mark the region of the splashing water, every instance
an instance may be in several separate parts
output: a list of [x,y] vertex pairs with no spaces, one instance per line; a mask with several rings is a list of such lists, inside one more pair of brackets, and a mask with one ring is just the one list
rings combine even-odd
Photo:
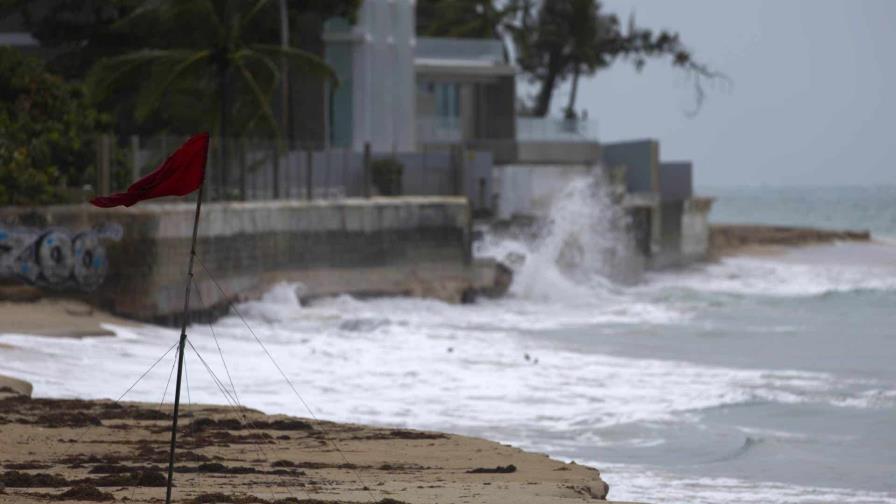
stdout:
[[514,281],[510,293],[521,298],[544,300],[577,300],[584,295],[605,294],[614,290],[613,282],[628,284],[640,280],[644,267],[643,258],[635,252],[632,238],[628,230],[629,223],[626,213],[612,200],[611,187],[599,166],[589,175],[573,179],[554,199],[545,218],[524,229],[518,227],[505,232],[489,231],[474,249],[477,256],[494,257],[514,268]]

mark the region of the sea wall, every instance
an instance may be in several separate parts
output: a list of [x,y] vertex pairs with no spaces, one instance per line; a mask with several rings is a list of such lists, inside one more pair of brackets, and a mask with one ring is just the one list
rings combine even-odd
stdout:
[[[304,283],[302,297],[313,297],[344,293],[356,295],[417,295],[456,301],[466,300],[479,288],[492,292],[496,282],[507,282],[495,264],[473,264],[470,245],[470,208],[465,197],[406,197],[317,201],[278,201],[204,203],[199,228],[194,284],[198,294],[190,301],[196,312],[219,312],[231,300],[257,297],[278,280]],[[33,229],[54,230],[71,236],[85,229],[120,226],[120,239],[104,241],[105,254],[97,252],[91,260],[102,270],[101,259],[106,262],[103,282],[81,296],[93,303],[130,318],[166,323],[175,322],[182,309],[194,210],[193,203],[165,203],[104,210],[85,205],[0,209],[0,220],[7,225],[29,226]],[[33,254],[53,257],[38,239]],[[79,265],[83,258],[75,249],[71,262]]]
[[734,253],[752,247],[795,246],[828,243],[839,241],[871,241],[871,235],[869,231],[863,230],[827,230],[799,227],[738,224],[713,224],[711,228],[709,239],[710,243],[710,251],[713,256],[719,256]]

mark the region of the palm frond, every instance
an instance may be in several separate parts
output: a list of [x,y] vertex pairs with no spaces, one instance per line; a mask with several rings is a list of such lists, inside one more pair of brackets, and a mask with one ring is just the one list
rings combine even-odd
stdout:
[[270,56],[284,57],[291,66],[309,74],[327,78],[332,81],[334,85],[338,85],[338,79],[333,69],[323,60],[312,53],[300,49],[264,44],[254,44],[248,47],[254,50]]
[[269,0],[258,0],[250,11],[248,11],[245,15],[241,16],[240,23],[239,27],[240,31],[246,26],[265,5],[269,3]]
[[88,74],[86,81],[88,90],[93,99],[99,101],[107,97],[113,88],[117,88],[123,85],[138,85],[140,82],[125,82],[137,77],[134,71],[161,60],[173,61],[189,57],[195,51],[183,50],[173,50],[147,49],[126,54],[102,59],[95,64]]
[[242,61],[236,61],[236,66],[239,70],[241,75],[257,100],[259,110],[263,112],[265,118],[273,130],[279,139],[281,135],[279,126],[271,110],[270,101],[271,97],[269,92],[266,96],[251,73]]
[[[161,18],[161,26],[176,26],[180,20],[195,20],[197,14],[203,16],[204,23],[192,23],[192,30],[212,28],[217,39],[222,40],[226,32],[224,21],[219,17],[210,0],[148,0],[138,7],[128,15],[112,24],[112,29],[118,31],[140,30],[141,24],[147,22],[147,16],[154,14]],[[158,23],[159,19],[152,19],[153,24]]]
[[150,79],[142,88],[138,98],[135,113],[137,119],[141,121],[146,119],[158,105],[164,94],[172,84],[176,80],[190,67],[210,57],[211,52],[207,50],[197,51],[175,63],[168,58],[158,59]]

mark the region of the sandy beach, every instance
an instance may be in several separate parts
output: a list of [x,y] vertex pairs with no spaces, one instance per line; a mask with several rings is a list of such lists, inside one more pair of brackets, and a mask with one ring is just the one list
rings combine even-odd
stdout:
[[113,336],[115,333],[102,326],[108,323],[126,326],[134,325],[136,322],[110,314],[81,301],[61,298],[39,298],[28,302],[0,300],[0,334],[24,334],[42,336],[76,338],[92,336]]
[[[596,469],[557,460],[486,440],[448,434],[313,421],[221,406],[195,405],[182,406],[179,431],[175,501],[195,503],[321,503],[380,502],[384,503],[479,502],[557,503],[606,498],[608,487]],[[159,502],[164,495],[167,448],[170,439],[171,405],[31,398],[32,384],[13,377],[0,377],[0,503],[77,502]],[[27,301],[0,301],[0,333],[72,338],[112,335],[102,324],[137,325],[76,300],[40,298]],[[0,350],[12,351],[15,347],[5,344]]]
[[[562,503],[605,498],[608,489],[597,470],[573,463],[565,463],[490,441],[440,433],[323,422],[196,404],[182,412],[174,496],[177,503],[321,503],[354,502],[407,503],[468,502]],[[71,400],[33,399],[0,385],[0,464],[0,503],[14,503],[123,501],[144,503],[159,502],[164,495],[167,448],[170,437],[170,405]]]

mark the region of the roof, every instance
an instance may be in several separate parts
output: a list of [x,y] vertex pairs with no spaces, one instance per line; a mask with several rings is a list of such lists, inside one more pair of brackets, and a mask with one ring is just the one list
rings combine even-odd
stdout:
[[417,73],[432,75],[482,77],[509,75],[514,75],[516,71],[514,67],[505,60],[503,43],[499,40],[493,39],[470,39],[418,37],[416,41],[414,64]]

